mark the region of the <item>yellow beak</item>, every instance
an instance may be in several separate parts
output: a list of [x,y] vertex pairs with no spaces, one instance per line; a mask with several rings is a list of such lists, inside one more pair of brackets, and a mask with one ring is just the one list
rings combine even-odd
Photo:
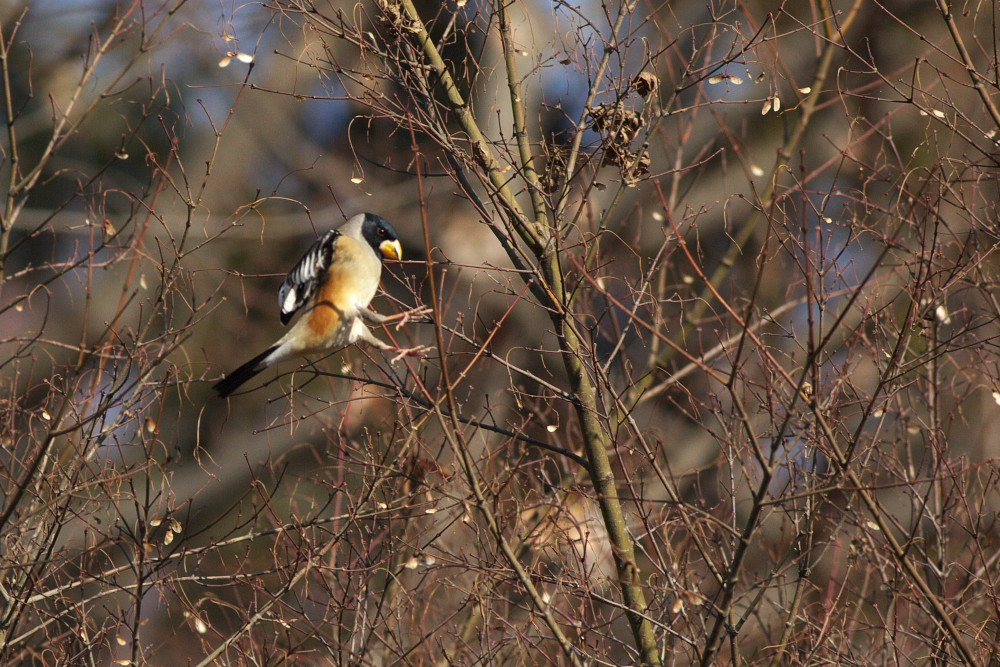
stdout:
[[400,260],[402,259],[402,250],[400,242],[397,240],[385,240],[379,246],[379,250],[383,256],[383,257],[391,259]]

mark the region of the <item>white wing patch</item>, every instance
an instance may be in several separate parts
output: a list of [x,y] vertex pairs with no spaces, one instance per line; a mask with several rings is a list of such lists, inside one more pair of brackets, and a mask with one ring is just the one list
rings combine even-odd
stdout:
[[286,277],[278,292],[281,324],[287,324],[292,317],[309,299],[316,291],[332,260],[335,240],[341,235],[338,230],[330,230],[312,245]]

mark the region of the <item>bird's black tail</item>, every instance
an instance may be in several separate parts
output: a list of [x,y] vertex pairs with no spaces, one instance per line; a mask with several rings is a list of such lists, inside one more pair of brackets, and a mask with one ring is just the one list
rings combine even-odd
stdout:
[[263,362],[278,346],[273,346],[239,367],[213,386],[220,398],[228,397],[242,385],[267,367]]

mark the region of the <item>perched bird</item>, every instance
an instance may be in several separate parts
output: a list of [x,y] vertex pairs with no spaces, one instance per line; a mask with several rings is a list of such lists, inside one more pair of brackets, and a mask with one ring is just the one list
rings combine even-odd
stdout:
[[325,351],[364,341],[382,350],[395,352],[399,356],[422,353],[424,348],[399,349],[382,342],[369,331],[364,321],[379,324],[392,319],[407,320],[414,315],[426,313],[426,309],[419,308],[394,318],[381,315],[368,308],[379,286],[383,258],[402,259],[402,248],[395,231],[387,221],[370,212],[354,216],[339,227],[327,232],[313,244],[286,277],[279,290],[280,319],[284,325],[300,310],[304,313],[289,331],[271,347],[230,373],[213,387],[220,397],[227,397],[243,384],[265,369],[289,358]]

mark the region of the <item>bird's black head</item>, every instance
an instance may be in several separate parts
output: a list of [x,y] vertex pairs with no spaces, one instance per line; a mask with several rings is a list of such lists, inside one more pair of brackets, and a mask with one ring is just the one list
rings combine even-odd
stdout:
[[361,228],[362,236],[378,254],[384,257],[398,260],[402,258],[402,249],[396,232],[389,222],[377,215],[370,213],[365,213]]

